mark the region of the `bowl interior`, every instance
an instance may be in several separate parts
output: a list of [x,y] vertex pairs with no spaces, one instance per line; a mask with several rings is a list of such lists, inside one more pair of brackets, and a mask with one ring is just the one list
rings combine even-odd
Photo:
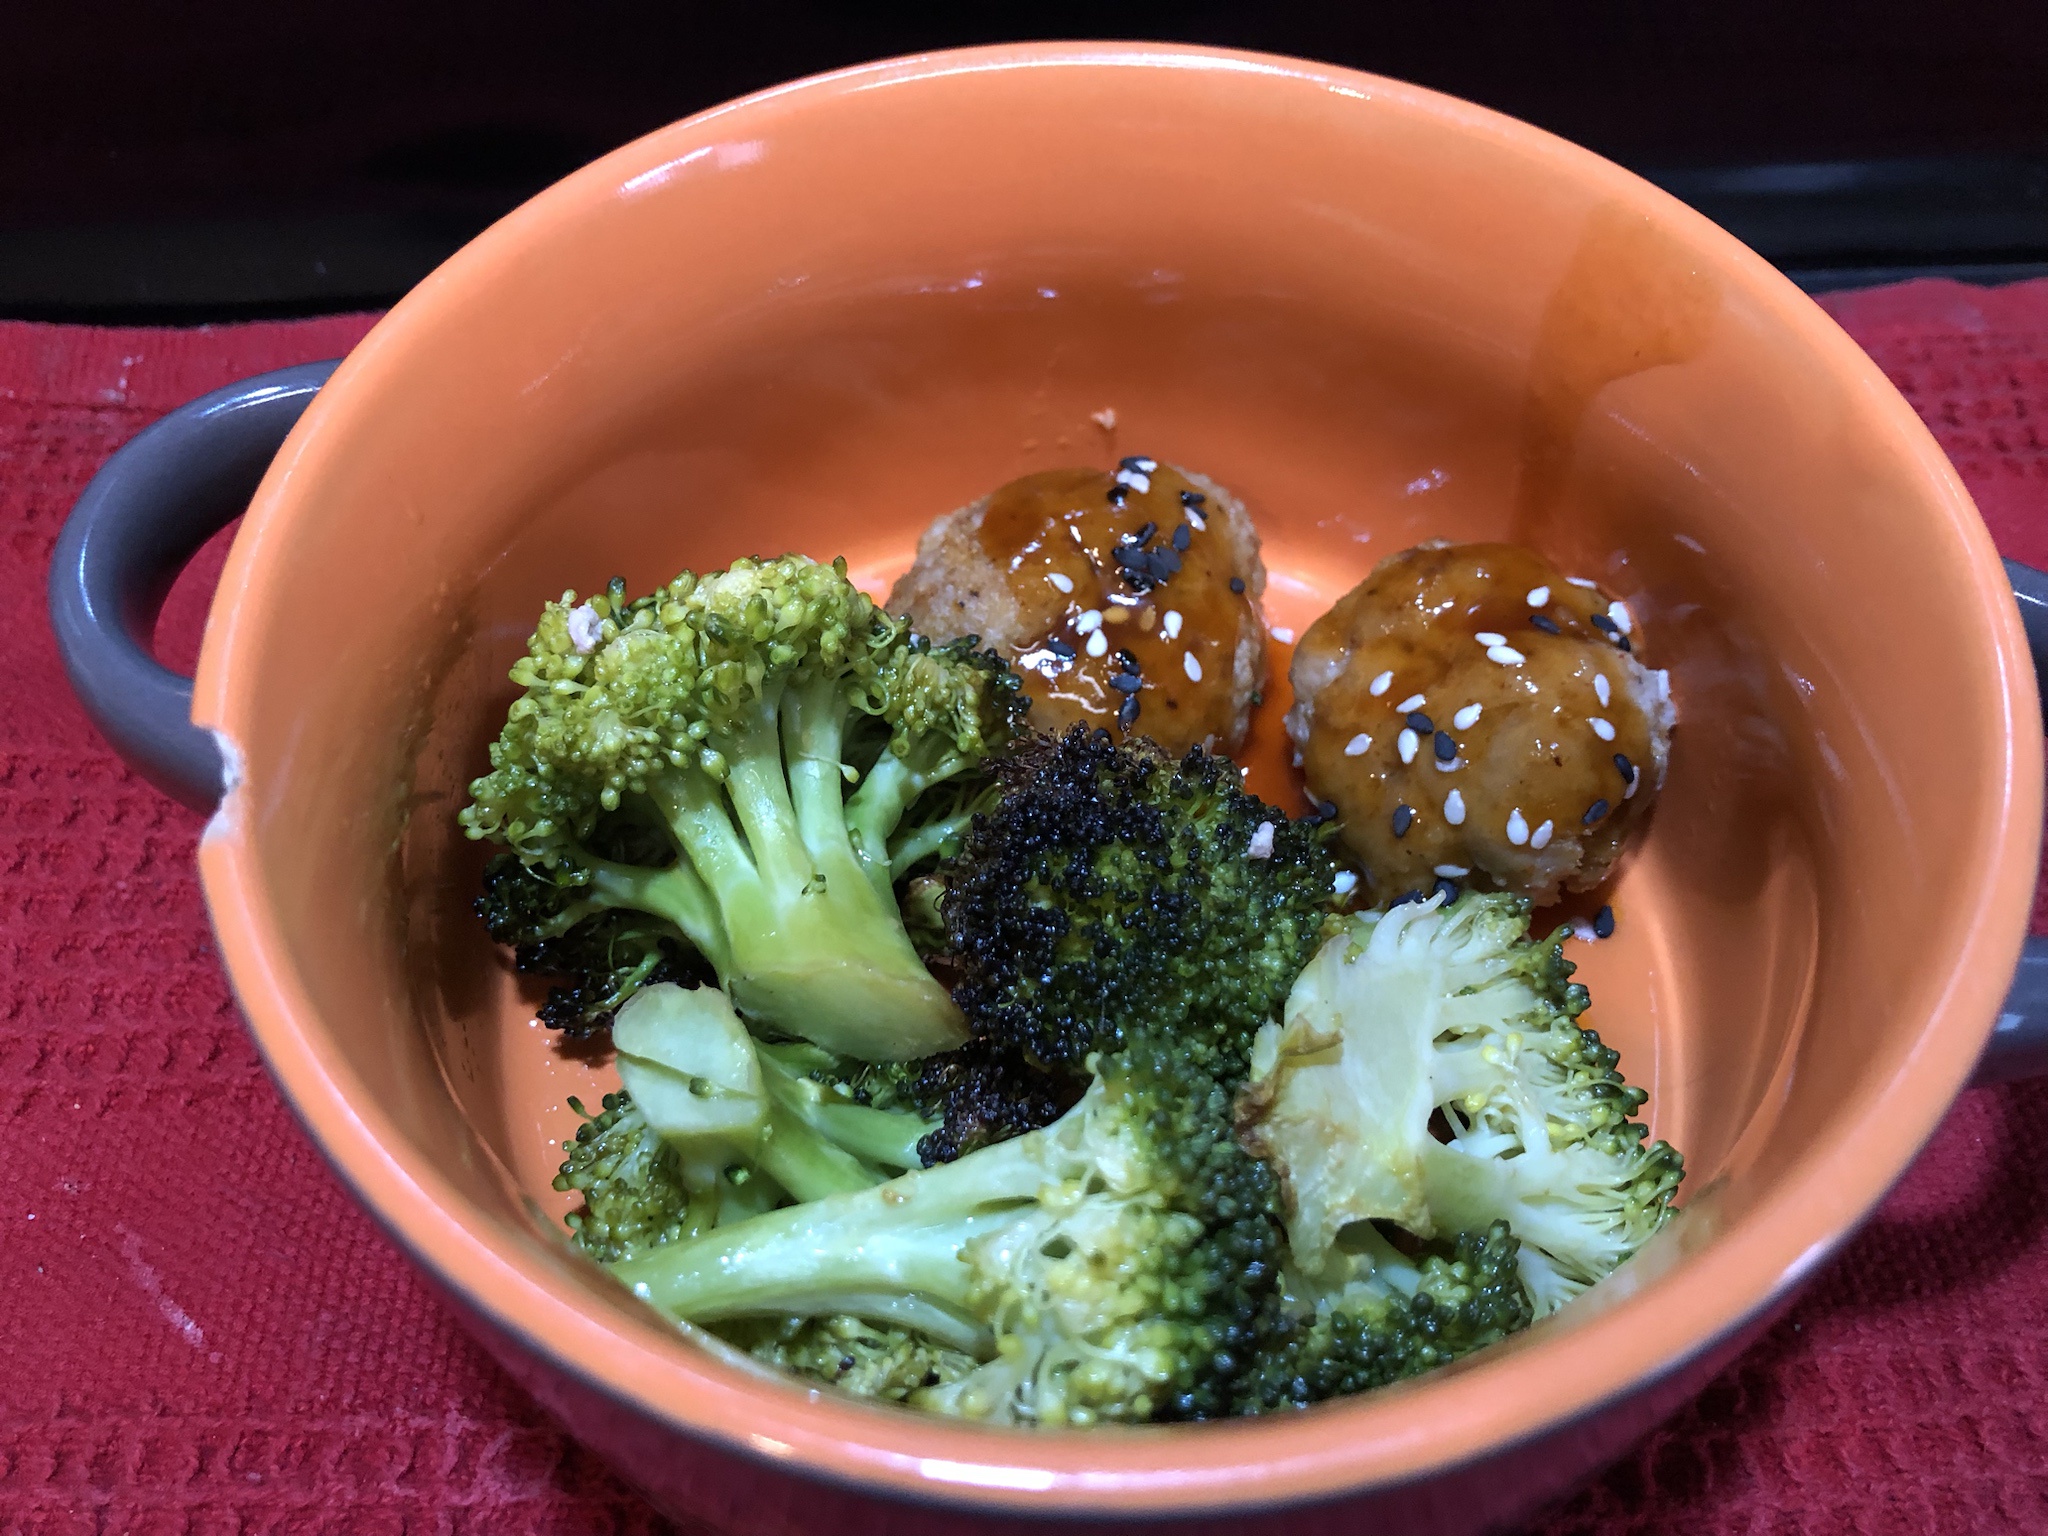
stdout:
[[[1899,400],[1805,301],[1703,222],[1609,166],[1488,114],[1368,78],[1213,55],[1089,49],[892,66],[779,92],[668,130],[587,169],[495,229],[393,312],[335,378],[280,459],[235,552],[203,656],[198,711],[237,743],[245,779],[206,849],[209,889],[250,1015],[309,1122],[396,1229],[456,1282],[558,1353],[573,1327],[641,1400],[686,1423],[723,1408],[885,1451],[908,1434],[903,1416],[813,1400],[669,1335],[562,1255],[554,1174],[568,1093],[603,1091],[603,1057],[561,1051],[467,910],[482,856],[452,824],[512,691],[504,678],[543,599],[623,575],[633,589],[747,553],[841,555],[880,593],[929,519],[1029,470],[1141,452],[1203,470],[1245,499],[1264,534],[1271,624],[1298,631],[1383,557],[1424,538],[1521,538],[1630,600],[1650,663],[1670,668],[1681,721],[1662,805],[1612,890],[1617,938],[1578,948],[1598,1024],[1689,1165],[1685,1217],[1600,1297],[1465,1370],[1352,1405],[1321,1486],[1395,1473],[1562,1410],[1535,1386],[1545,1350],[1614,1348],[1613,1386],[1743,1315],[1884,1187],[1968,1068],[2019,934],[2007,831],[2035,814],[2013,781],[2011,637],[1987,615],[1988,553],[1967,502]],[[1188,1458],[1140,1437],[1000,1437],[946,1428],[975,1454],[1131,1472],[1117,1499]],[[1279,805],[1304,808],[1277,736],[1287,647],[1276,640],[1254,782]],[[1271,1458],[1240,1434],[1199,1473],[1250,1490]],[[1853,1174],[1841,1169],[1880,1100],[1898,1110]],[[1481,1373],[1517,1384],[1493,1419],[1469,1412]],[[1958,983],[1955,966],[1989,959],[1990,982]]]

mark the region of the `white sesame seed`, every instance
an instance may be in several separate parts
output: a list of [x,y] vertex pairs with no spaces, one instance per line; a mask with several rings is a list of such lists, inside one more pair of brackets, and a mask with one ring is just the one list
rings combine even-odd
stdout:
[[1545,847],[1550,840],[1553,832],[1554,824],[1551,820],[1546,820],[1531,833],[1529,845],[1532,849],[1539,851]]
[[1304,763],[1304,758],[1302,753],[1298,749],[1292,753],[1292,766],[1296,768],[1301,768]]
[[567,620],[568,635],[578,654],[590,654],[596,647],[602,637],[601,621],[594,608],[587,602],[570,611]]
[[1604,674],[1596,674],[1594,681],[1594,689],[1599,702],[1603,708],[1608,706],[1611,701],[1611,687],[1609,681]]
[[1588,723],[1596,735],[1604,742],[1612,742],[1615,738],[1616,733],[1613,725],[1605,719],[1600,717],[1590,717]]
[[1333,881],[1333,887],[1337,895],[1347,895],[1356,888],[1358,881],[1357,873],[1346,870],[1337,872]]
[[1370,749],[1373,739],[1369,734],[1361,732],[1353,736],[1347,743],[1344,749],[1344,755],[1351,757],[1361,756]]
[[1460,878],[1468,875],[1470,871],[1467,867],[1453,864],[1442,864],[1434,867],[1434,873],[1439,876],[1447,878]]
[[1590,943],[1597,942],[1598,935],[1592,924],[1581,917],[1573,920],[1570,926],[1574,939],[1584,943]]
[[1390,669],[1377,675],[1369,685],[1369,693],[1375,697],[1383,695],[1389,688],[1393,674]]
[[1395,706],[1396,712],[1404,714],[1420,710],[1426,702],[1425,696],[1419,692],[1411,695]]
[[1271,859],[1274,851],[1274,824],[1269,821],[1263,821],[1258,825],[1247,847],[1246,854],[1248,858],[1256,860]]
[[1124,485],[1142,494],[1149,492],[1150,480],[1149,476],[1135,469],[1120,469],[1114,478],[1117,483]]
[[1479,719],[1483,711],[1480,703],[1474,702],[1458,710],[1453,717],[1453,722],[1456,728],[1462,730],[1470,729]]
[[1637,772],[1632,776],[1626,786],[1623,796],[1624,800],[1632,798],[1640,785],[1643,775],[1640,767]]
[[1284,644],[1292,644],[1296,637],[1295,633],[1291,628],[1275,626],[1271,630],[1272,637],[1277,641]]
[[1184,507],[1184,516],[1197,532],[1206,532],[1206,520],[1204,515],[1198,510],[1192,507]]
[[1083,612],[1075,621],[1074,627],[1077,633],[1086,634],[1099,629],[1103,621],[1103,616],[1100,610],[1090,609]]
[[1618,600],[1609,605],[1608,615],[1621,635],[1626,636],[1632,634],[1632,616],[1625,602]]
[[1550,589],[1546,584],[1530,590],[1526,596],[1527,604],[1533,608],[1541,608],[1548,604],[1550,597]]
[[1185,673],[1191,681],[1201,682],[1203,674],[1201,664],[1193,652],[1189,651],[1183,654],[1183,664]]
[[1063,573],[1053,572],[1047,575],[1048,582],[1057,590],[1064,594],[1070,594],[1073,590],[1073,581]]
[[1419,739],[1413,730],[1403,728],[1397,739],[1397,747],[1401,760],[1405,764],[1412,764],[1419,748]]
[[1177,638],[1181,630],[1183,619],[1180,611],[1168,609],[1164,614],[1161,623],[1161,630],[1163,637],[1170,640]]
[[1148,457],[1135,457],[1131,460],[1130,467],[1140,472],[1148,475],[1156,471],[1158,467],[1157,461]]
[[1489,647],[1487,654],[1488,659],[1503,665],[1521,665],[1525,660],[1524,654],[1504,643]]
[[1478,632],[1474,637],[1476,641],[1484,646],[1490,647],[1499,646],[1505,644],[1505,636],[1497,632]]
[[1443,804],[1443,809],[1446,822],[1454,826],[1461,825],[1465,819],[1466,809],[1464,798],[1460,790],[1453,788],[1446,797]]
[[1530,831],[1524,815],[1519,808],[1513,808],[1506,821],[1505,832],[1507,839],[1512,845],[1521,846],[1529,841]]
[[1108,653],[1108,642],[1106,634],[1098,627],[1089,632],[1085,648],[1089,656],[1098,658]]
[[1434,767],[1440,772],[1453,772],[1465,766],[1465,760],[1461,757],[1454,757],[1448,761],[1440,759],[1432,759]]
[[1589,579],[1577,577],[1568,577],[1568,583],[1581,588],[1597,590],[1597,582]]

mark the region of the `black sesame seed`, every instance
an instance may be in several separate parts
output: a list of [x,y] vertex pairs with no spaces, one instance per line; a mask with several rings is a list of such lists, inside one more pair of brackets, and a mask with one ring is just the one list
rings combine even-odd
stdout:
[[1432,732],[1435,728],[1431,719],[1427,714],[1418,711],[1409,713],[1406,717],[1405,722],[1406,726],[1421,735],[1426,735]]
[[1560,627],[1547,616],[1539,613],[1532,615],[1530,621],[1532,625],[1541,631],[1549,634],[1556,635],[1561,633]]
[[1604,613],[1596,613],[1590,619],[1594,627],[1610,634],[1617,633],[1617,627],[1614,620]]
[[1230,590],[1235,594],[1242,595],[1245,590],[1245,583],[1242,578],[1233,576],[1229,581]]
[[1398,838],[1404,838],[1413,822],[1415,815],[1414,809],[1404,804],[1398,804],[1392,815],[1391,824],[1394,835]]
[[1171,538],[1171,544],[1175,550],[1185,552],[1190,546],[1192,534],[1192,526],[1184,522],[1176,526]]
[[1119,468],[1123,470],[1136,471],[1143,473],[1149,473],[1148,466],[1154,462],[1142,455],[1136,456],[1126,456],[1119,461]]
[[1441,894],[1446,906],[1456,900],[1459,894],[1459,888],[1457,884],[1446,876],[1438,879],[1432,889],[1432,894]]
[[1111,688],[1127,694],[1135,694],[1142,686],[1142,680],[1139,676],[1128,673],[1113,675],[1108,681]]
[[1115,654],[1117,661],[1121,664],[1122,670],[1134,674],[1139,674],[1142,670],[1138,661],[1134,654],[1127,649],[1119,648]]
[[1439,730],[1434,735],[1434,752],[1438,760],[1445,762],[1453,761],[1457,755],[1457,744],[1448,732]]
[[1304,825],[1318,826],[1335,819],[1338,814],[1338,809],[1334,802],[1322,801],[1316,803],[1315,809],[1308,815],[1301,819]]
[[1073,646],[1057,638],[1046,641],[1046,648],[1056,656],[1064,660],[1073,660],[1077,654]]
[[1596,914],[1593,923],[1593,930],[1597,938],[1604,939],[1611,937],[1615,928],[1614,914],[1611,905],[1603,905]]
[[1107,498],[1111,506],[1121,509],[1125,505],[1128,493],[1127,487],[1119,483],[1110,487]]
[[838,1365],[840,1371],[844,1372],[852,1370],[857,1362],[852,1355],[842,1355],[839,1360]]
[[1129,536],[1130,541],[1142,547],[1153,538],[1157,530],[1157,522],[1148,520],[1144,525],[1133,534]]
[[1612,761],[1626,783],[1633,783],[1636,776],[1636,770],[1630,759],[1623,753],[1614,753]]
[[1616,642],[1620,650],[1625,653],[1632,653],[1632,642],[1626,637],[1617,635]]
[[1127,730],[1133,725],[1139,716],[1140,702],[1137,693],[1128,693],[1118,711],[1117,719],[1120,726]]
[[1163,581],[1178,573],[1182,565],[1181,557],[1178,551],[1171,547],[1162,547],[1149,552],[1149,562],[1151,570],[1157,580]]
[[1396,907],[1412,903],[1419,903],[1427,899],[1427,893],[1419,889],[1407,891],[1393,901],[1390,905]]
[[1583,825],[1592,826],[1606,816],[1610,808],[1610,802],[1603,798],[1597,800],[1587,809],[1582,819]]
[[1206,504],[1206,497],[1204,493],[1192,490],[1182,490],[1180,494],[1180,500],[1184,506],[1199,508]]

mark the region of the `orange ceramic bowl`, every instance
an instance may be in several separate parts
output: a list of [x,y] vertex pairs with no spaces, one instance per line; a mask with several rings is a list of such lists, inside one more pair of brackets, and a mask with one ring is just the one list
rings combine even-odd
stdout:
[[[1508,1519],[1565,1488],[1691,1392],[1827,1256],[1905,1167],[1967,1078],[2013,970],[2035,871],[2042,771],[2034,685],[1999,564],[1963,488],[1899,395],[1813,304],[1736,241],[1635,177],[1534,129],[1415,87],[1289,60],[1172,47],[1045,45],[932,55],[805,81],[676,124],[587,167],[493,227],[395,308],[322,389],[261,485],[212,610],[193,705],[240,765],[199,857],[225,960],[275,1075],[345,1179],[545,1402],[671,1511],[745,1532],[931,1529],[1026,1516],[1461,1531]],[[1140,451],[1200,468],[1245,498],[1265,534],[1274,625],[1300,628],[1382,556],[1425,538],[1519,537],[1628,597],[1683,714],[1664,802],[1613,894],[1622,933],[1587,956],[1597,1019],[1690,1167],[1681,1217],[1613,1281],[1515,1341],[1424,1380],[1293,1416],[1151,1430],[1026,1433],[944,1422],[802,1389],[660,1322],[566,1249],[549,1179],[562,1095],[596,1070],[556,1054],[466,906],[480,861],[453,821],[511,692],[504,675],[544,598],[795,547],[886,582],[927,520],[1024,471]]]

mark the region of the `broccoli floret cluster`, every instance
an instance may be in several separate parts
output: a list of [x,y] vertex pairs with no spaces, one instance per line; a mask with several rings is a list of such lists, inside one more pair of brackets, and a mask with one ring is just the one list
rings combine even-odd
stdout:
[[[686,572],[655,593],[628,601],[622,582],[584,603],[572,591],[547,607],[511,679],[522,687],[461,818],[469,835],[506,845],[535,880],[561,888],[553,900],[506,886],[487,917],[519,943],[546,943],[598,912],[626,910],[670,924],[708,963],[741,1010],[764,1025],[867,1060],[909,1059],[962,1043],[960,1013],[917,955],[896,903],[896,875],[944,851],[970,823],[977,794],[956,783],[1015,732],[1025,704],[1010,670],[967,640],[936,648],[882,612],[834,566],[791,556],[701,576]],[[618,993],[616,967],[589,988],[597,1017]]]

